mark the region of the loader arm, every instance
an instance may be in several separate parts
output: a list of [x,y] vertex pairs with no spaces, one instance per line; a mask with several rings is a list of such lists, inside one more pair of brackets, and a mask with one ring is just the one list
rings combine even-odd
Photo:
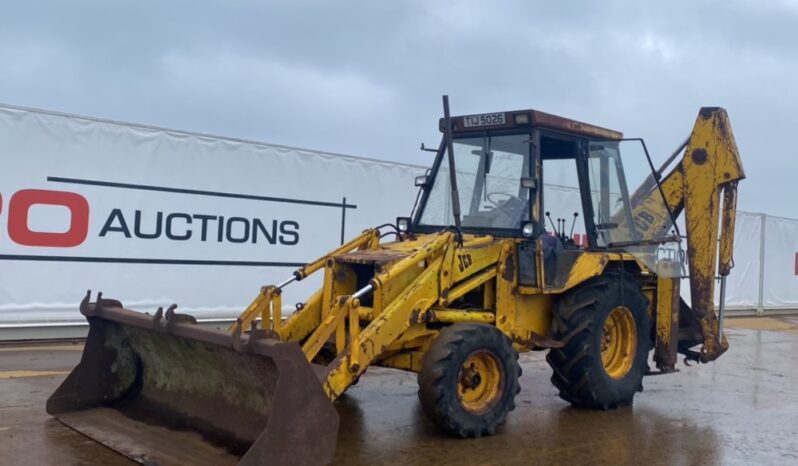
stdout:
[[[276,286],[266,286],[230,329],[233,333],[249,328],[260,318],[262,328],[274,338],[300,343],[308,362],[312,362],[330,399],[335,399],[370,366],[388,358],[392,367],[417,368],[421,360],[407,352],[422,345],[436,333],[427,329],[425,324],[432,319],[441,322],[463,319],[482,319],[493,323],[494,314],[490,312],[458,312],[445,307],[451,301],[497,276],[496,262],[503,244],[490,237],[469,238],[458,248],[453,233],[446,231],[379,247],[379,235],[368,229],[364,234],[320,259],[325,271],[323,287],[281,324],[279,290]],[[364,266],[370,267],[376,262],[381,262],[374,270],[378,272],[365,282],[359,283],[355,271]],[[462,270],[452,267],[463,254],[471,263]],[[335,354],[332,361],[322,362],[331,352]]]
[[[733,265],[733,246],[737,189],[737,184],[745,175],[727,113],[723,108],[707,107],[701,109],[687,143],[683,156],[670,171],[661,178],[658,186],[651,179],[641,185],[632,197],[633,213],[634,218],[654,219],[645,236],[650,238],[662,235],[671,223],[671,214],[674,221],[683,211],[687,241],[687,255],[691,296],[691,307],[681,302],[679,350],[691,356],[690,347],[702,342],[699,358],[703,363],[714,360],[729,347],[722,333],[722,316],[725,279]],[[714,309],[714,289],[716,274],[721,277],[721,313],[716,315]],[[667,163],[654,175],[661,176],[667,167]],[[666,204],[659,200],[660,190]]]

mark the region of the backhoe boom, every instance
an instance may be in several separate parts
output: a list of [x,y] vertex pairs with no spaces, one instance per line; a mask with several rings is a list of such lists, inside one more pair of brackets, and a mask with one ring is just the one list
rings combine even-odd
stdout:
[[[690,309],[683,303],[679,338],[681,351],[704,362],[714,360],[729,347],[722,333],[720,315],[716,315],[714,303],[714,287],[717,274],[724,281],[733,264],[732,260],[737,191],[737,185],[745,176],[727,113],[723,108],[706,107],[701,109],[690,136],[682,159],[659,181],[668,211],[662,203],[654,202],[660,195],[656,185],[643,183],[647,190],[638,190],[633,197],[634,216],[656,219],[649,231],[655,236],[670,225],[671,213],[675,219],[683,212],[687,241],[687,254],[691,300]],[[694,354],[689,348],[699,343],[703,344],[699,355]],[[725,303],[721,299],[721,312]]]

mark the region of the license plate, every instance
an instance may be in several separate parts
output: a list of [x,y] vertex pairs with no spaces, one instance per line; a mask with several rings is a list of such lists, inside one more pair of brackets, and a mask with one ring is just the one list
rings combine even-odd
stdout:
[[491,113],[487,114],[471,115],[463,117],[464,125],[465,128],[484,126],[505,125],[505,113]]

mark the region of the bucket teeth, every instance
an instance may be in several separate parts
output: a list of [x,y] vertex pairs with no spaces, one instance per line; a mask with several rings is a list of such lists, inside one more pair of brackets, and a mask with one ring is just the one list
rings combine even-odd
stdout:
[[232,346],[236,351],[241,352],[246,352],[246,346],[243,340],[242,330],[243,324],[242,320],[239,317],[237,320],[237,324],[230,338]]
[[91,290],[87,290],[86,294],[82,300],[80,304],[79,309],[82,315],[86,317],[90,317],[95,315],[96,306],[92,306],[90,303],[91,295]]
[[164,312],[162,307],[159,306],[154,315],[152,319],[153,327],[154,329],[159,330],[163,327],[163,316]]
[[165,313],[165,316],[167,320],[171,320],[172,318],[175,314],[174,310],[175,310],[177,306],[176,304],[171,304],[167,309]]
[[197,320],[192,316],[187,314],[183,314],[175,312],[176,307],[177,309],[177,304],[172,304],[166,309],[165,315],[167,322],[166,326],[168,330],[176,324],[189,324],[193,325],[197,324]]

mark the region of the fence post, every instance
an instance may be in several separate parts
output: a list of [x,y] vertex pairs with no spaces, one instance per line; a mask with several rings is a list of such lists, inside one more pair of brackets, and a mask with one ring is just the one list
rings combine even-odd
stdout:
[[345,232],[346,212],[347,205],[346,201],[347,201],[346,197],[342,197],[342,213],[341,222],[340,243],[342,246],[345,242],[346,238]]
[[764,214],[760,214],[761,221],[760,236],[760,254],[759,277],[759,291],[757,313],[760,316],[764,315],[764,289],[765,259],[766,233],[767,215],[763,213]]

